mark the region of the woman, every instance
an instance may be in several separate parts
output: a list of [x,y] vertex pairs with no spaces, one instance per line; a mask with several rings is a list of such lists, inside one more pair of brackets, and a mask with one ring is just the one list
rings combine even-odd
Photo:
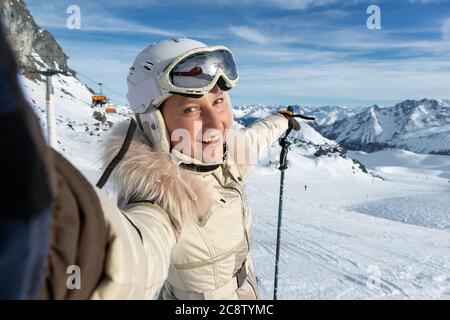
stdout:
[[208,47],[203,43],[185,38],[166,40],[150,46],[140,53],[130,70],[128,81],[129,89],[128,98],[137,120],[137,130],[132,125],[119,127],[108,145],[107,159],[111,164],[99,185],[104,185],[109,173],[118,190],[120,214],[102,192],[98,192],[107,220],[109,250],[106,259],[104,278],[93,294],[93,298],[150,298],[159,292],[160,299],[259,299],[257,283],[249,251],[251,247],[251,213],[244,192],[244,182],[257,156],[262,154],[291,126],[298,131],[299,125],[285,109],[244,129],[231,129],[233,118],[228,91],[237,84],[239,79],[231,52],[223,46]]

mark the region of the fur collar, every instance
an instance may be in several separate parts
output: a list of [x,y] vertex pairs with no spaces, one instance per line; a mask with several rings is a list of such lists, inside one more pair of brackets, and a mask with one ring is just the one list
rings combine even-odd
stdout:
[[[117,165],[110,178],[119,194],[119,198],[126,203],[130,200],[150,200],[159,206],[167,213],[176,233],[180,233],[184,223],[202,223],[215,202],[208,195],[207,190],[196,176],[181,168],[171,159],[171,155],[167,153],[154,152],[148,142],[142,130],[137,128],[129,149],[123,160]],[[115,126],[111,135],[105,145],[104,160],[107,165],[121,148],[130,121],[125,121]]]

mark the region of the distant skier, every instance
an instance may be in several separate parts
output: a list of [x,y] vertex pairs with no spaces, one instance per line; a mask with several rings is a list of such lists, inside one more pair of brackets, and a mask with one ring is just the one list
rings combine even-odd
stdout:
[[307,191],[307,185],[304,186],[304,191]]

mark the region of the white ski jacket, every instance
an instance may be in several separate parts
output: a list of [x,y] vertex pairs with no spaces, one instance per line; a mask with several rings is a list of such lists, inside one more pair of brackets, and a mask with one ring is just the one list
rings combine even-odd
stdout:
[[[258,299],[259,295],[249,250],[251,246],[251,226],[252,216],[244,191],[244,182],[252,166],[248,161],[237,157],[237,145],[243,142],[247,151],[252,150],[261,156],[288,128],[288,120],[280,114],[274,114],[246,128],[238,129],[237,139],[228,139],[229,153],[226,161],[216,169],[204,172],[193,171],[181,165],[184,161],[182,154],[154,153],[144,135],[139,129],[134,136],[127,154],[115,169],[111,177],[119,190],[119,207],[111,202],[102,190],[96,189],[105,212],[108,235],[108,247],[103,279],[93,294],[92,299],[151,299],[157,297],[164,299]],[[108,144],[108,160],[112,159],[122,145],[126,129],[123,125]]]

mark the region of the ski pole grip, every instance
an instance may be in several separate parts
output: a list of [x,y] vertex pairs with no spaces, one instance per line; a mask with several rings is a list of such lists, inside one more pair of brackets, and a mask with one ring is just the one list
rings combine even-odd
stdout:
[[280,144],[282,148],[280,155],[280,165],[278,169],[281,171],[283,171],[287,169],[288,168],[287,163],[287,156],[290,144],[291,144],[285,137],[285,138],[284,138],[280,140]]
[[282,149],[280,156],[280,165],[279,170],[282,171],[286,170],[287,168],[287,151],[284,149]]

